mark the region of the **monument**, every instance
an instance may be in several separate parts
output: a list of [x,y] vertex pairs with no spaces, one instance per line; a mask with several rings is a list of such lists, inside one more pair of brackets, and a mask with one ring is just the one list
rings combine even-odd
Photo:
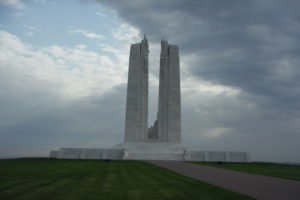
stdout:
[[144,35],[144,39],[139,43],[131,45],[130,52],[128,80],[126,108],[125,133],[124,143],[118,146],[126,149],[126,154],[123,159],[159,159],[183,160],[183,155],[184,149],[180,146],[181,138],[181,114],[180,91],[180,72],[179,51],[177,46],[169,44],[166,40],[161,40],[160,70],[159,79],[159,97],[157,119],[152,127],[148,128],[148,75],[149,69],[148,60],[149,48],[147,39]]
[[125,130],[125,143],[136,142],[155,142],[180,143],[181,137],[181,119],[180,88],[179,52],[177,46],[168,44],[168,42],[163,40],[161,42],[160,70],[159,87],[159,99],[157,119],[154,124],[155,125],[148,130],[148,56],[149,52],[147,39],[145,38],[139,43],[131,45],[130,54],[127,93],[126,111]]
[[235,162],[247,162],[250,160],[249,153],[245,152],[206,151],[191,150],[190,148],[181,146],[181,105],[180,82],[180,67],[179,50],[177,46],[170,44],[165,40],[161,40],[160,68],[159,73],[159,93],[157,119],[152,127],[148,128],[148,82],[149,66],[148,62],[149,48],[146,36],[143,39],[140,43],[132,44],[130,49],[128,79],[127,90],[125,126],[124,142],[111,148],[101,148],[97,149],[83,148],[61,148],[57,151],[50,151],[50,157],[55,158],[80,159],[109,159],[120,160],[124,159],[135,160],[166,160],[189,161],[212,161]]

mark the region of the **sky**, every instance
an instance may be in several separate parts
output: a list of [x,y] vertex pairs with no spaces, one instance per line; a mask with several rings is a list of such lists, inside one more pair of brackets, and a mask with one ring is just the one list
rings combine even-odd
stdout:
[[130,44],[139,42],[146,32],[150,47],[149,64],[149,126],[153,124],[157,110],[160,43],[161,38],[179,46],[181,72],[182,144],[195,150],[228,151],[248,151],[254,161],[287,162],[300,162],[300,12],[300,2],[296,0],[252,0],[248,1],[232,0],[223,1],[215,0],[151,0],[66,0],[62,1],[48,0],[0,0],[0,157],[49,156],[49,151],[63,147],[84,147],[89,148],[110,147],[123,142],[124,132],[128,64]]

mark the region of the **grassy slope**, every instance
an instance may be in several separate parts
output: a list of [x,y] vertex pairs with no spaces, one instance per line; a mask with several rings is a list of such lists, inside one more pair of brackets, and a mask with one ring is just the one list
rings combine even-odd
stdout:
[[225,168],[227,169],[239,171],[263,175],[276,177],[290,179],[296,180],[300,180],[300,166],[290,165],[281,164],[267,163],[254,162],[252,163],[227,163],[219,164],[215,162],[197,162],[195,163],[216,167]]
[[0,200],[9,199],[9,200],[18,199],[65,199],[78,199],[82,200],[95,199],[100,199],[104,200],[113,199],[143,199],[141,200],[153,199],[157,200],[164,199],[175,199],[182,200],[187,199],[191,200],[200,199],[237,199],[242,200],[251,198],[211,185],[186,177],[177,174],[162,168],[147,163],[136,161],[118,161],[106,162],[94,160],[64,160],[42,159],[16,159],[12,160],[0,160]]

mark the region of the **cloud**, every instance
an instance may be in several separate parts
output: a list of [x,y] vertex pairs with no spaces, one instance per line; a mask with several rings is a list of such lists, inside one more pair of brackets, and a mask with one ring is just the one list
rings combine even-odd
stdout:
[[98,34],[97,34],[93,32],[81,29],[73,29],[68,32],[70,33],[77,33],[81,34],[86,37],[92,39],[104,39],[105,37],[105,36]]
[[28,29],[34,31],[38,31],[40,30],[36,27],[24,24],[23,26]]
[[26,32],[25,35],[30,37],[34,35],[36,33],[32,31],[28,31],[30,32]]
[[25,6],[22,2],[21,0],[0,0],[0,4],[5,5],[11,7],[15,9],[23,9]]
[[[123,61],[119,59],[113,60],[107,56],[100,55],[95,52],[86,50],[77,46],[74,48],[69,48],[56,45],[51,46],[37,50],[32,49],[31,47],[24,44],[15,36],[4,31],[1,31],[1,48],[2,54],[1,59],[2,69],[5,69],[5,66],[10,69],[20,70],[24,73],[38,78],[44,80],[59,83],[64,94],[71,97],[75,97],[88,96],[96,87],[101,87],[100,92],[101,93],[115,85],[119,84],[125,81],[123,73],[126,69],[124,65],[127,63],[119,63]],[[123,65],[123,69],[119,68]]]
[[[0,31],[0,99],[1,115],[0,113],[1,156],[12,156],[47,155],[50,149],[62,146],[86,146],[95,147],[99,145],[106,146],[121,142],[121,135],[123,124],[125,97],[125,88],[127,65],[128,60],[124,63],[122,52],[112,58],[86,49],[84,45],[80,45],[70,48],[54,45],[47,47],[39,48],[24,43],[16,36],[5,31]],[[100,138],[96,143],[93,138]],[[69,138],[77,138],[73,140]]]
[[100,17],[106,17],[106,15],[100,12],[96,12],[96,15]]
[[82,49],[86,49],[87,47],[87,46],[83,44],[79,44],[78,46],[77,44],[75,48]]
[[[143,33],[147,33],[151,46],[159,46],[158,42],[162,38],[167,39],[170,43],[179,45],[181,60],[183,139],[185,143],[201,149],[220,150],[248,150],[253,155],[254,159],[283,161],[288,159],[300,161],[295,153],[300,151],[296,143],[300,138],[298,133],[300,117],[299,107],[300,90],[299,79],[300,49],[299,45],[300,39],[300,15],[298,11],[300,7],[300,3],[295,0],[288,1],[276,0],[257,0],[245,2],[234,0],[222,2],[216,0],[186,1],[177,0],[157,1],[145,1],[97,0],[104,6],[114,9],[123,20]],[[158,62],[152,57],[155,52],[150,51],[150,61],[157,66],[150,65],[150,70],[157,77],[159,73],[151,68],[158,68]],[[214,137],[207,137],[207,135],[214,135]],[[277,152],[275,157],[273,152]]]
[[112,32],[113,38],[117,40],[124,41],[129,44],[137,41],[141,38],[139,36],[140,32],[139,30],[132,26],[126,23],[122,23],[120,26],[120,27],[113,29]]
[[229,132],[230,132],[230,129],[228,128],[216,127],[218,128],[215,128],[205,133],[205,135],[207,135],[209,137],[220,137],[220,136]]
[[23,25],[27,30],[28,31],[24,34],[27,36],[31,37],[31,36],[35,35],[36,32],[41,30],[39,30],[39,29],[33,26],[30,26],[25,24]]

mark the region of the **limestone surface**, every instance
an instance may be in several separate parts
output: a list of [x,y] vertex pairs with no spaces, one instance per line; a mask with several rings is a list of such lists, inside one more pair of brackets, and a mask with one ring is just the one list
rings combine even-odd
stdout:
[[175,143],[181,143],[181,110],[180,87],[180,78],[179,55],[179,51],[177,46],[168,44],[168,42],[162,39],[161,44],[160,71],[159,84],[159,88],[158,119],[158,142]]
[[126,112],[125,125],[125,142],[142,142],[147,140],[148,136],[148,52],[149,54],[148,43],[145,36],[141,43],[133,44],[131,45],[129,63],[128,81],[127,90]]

